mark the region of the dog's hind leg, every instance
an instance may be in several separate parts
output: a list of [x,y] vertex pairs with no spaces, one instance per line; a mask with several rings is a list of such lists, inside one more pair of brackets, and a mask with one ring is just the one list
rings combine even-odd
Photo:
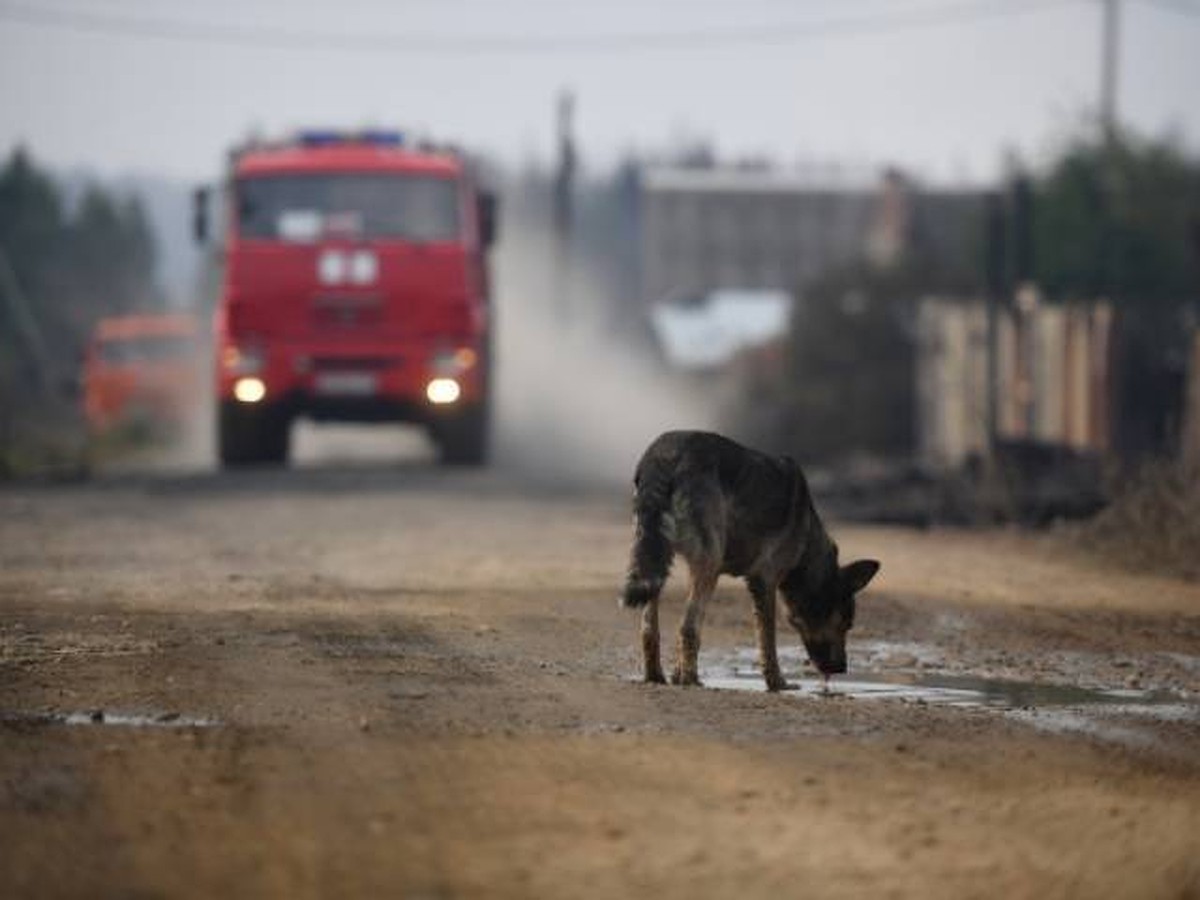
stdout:
[[775,624],[777,586],[758,577],[749,577],[746,582],[753,599],[755,620],[758,643],[758,659],[768,691],[787,690],[789,686],[780,670],[777,656]]
[[648,683],[666,683],[661,666],[658,600],[657,596],[647,602],[643,609],[641,621],[641,637],[644,665],[644,680]]
[[678,474],[672,505],[675,545],[687,562],[690,575],[690,593],[679,631],[675,666],[671,681],[676,684],[699,685],[698,662],[700,639],[706,604],[716,586],[724,556],[724,524],[725,514],[723,493],[714,473],[703,470]]
[[715,568],[699,567],[689,561],[691,569],[691,588],[683,619],[679,631],[675,666],[671,679],[673,684],[699,686],[698,657],[705,607],[715,588],[719,573]]

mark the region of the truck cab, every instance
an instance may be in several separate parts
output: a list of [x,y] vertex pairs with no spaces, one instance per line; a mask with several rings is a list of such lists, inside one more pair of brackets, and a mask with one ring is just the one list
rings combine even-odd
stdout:
[[202,394],[203,346],[199,321],[186,313],[142,313],[101,318],[93,328],[84,353],[82,371],[83,408],[89,432],[97,436],[130,425],[149,427],[152,431],[169,433],[183,427]]
[[[491,356],[491,305],[487,254],[494,232],[494,201],[476,185],[471,167],[459,153],[409,145],[395,132],[306,132],[282,144],[252,144],[233,152],[225,192],[224,266],[215,323],[218,452],[223,466],[286,462],[290,427],[294,419],[415,422],[427,426],[447,463],[479,464],[487,460]],[[198,191],[197,237],[207,231],[205,197]]]

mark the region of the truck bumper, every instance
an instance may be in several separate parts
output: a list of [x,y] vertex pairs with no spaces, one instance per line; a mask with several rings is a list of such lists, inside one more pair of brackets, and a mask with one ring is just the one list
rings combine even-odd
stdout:
[[[294,416],[341,421],[407,421],[432,424],[485,403],[487,392],[486,348],[481,341],[464,342],[410,343],[402,347],[356,347],[283,344],[255,346],[238,356],[243,349],[232,343],[218,352],[217,390],[219,399],[270,406]],[[247,357],[254,361],[253,367],[242,364]]]

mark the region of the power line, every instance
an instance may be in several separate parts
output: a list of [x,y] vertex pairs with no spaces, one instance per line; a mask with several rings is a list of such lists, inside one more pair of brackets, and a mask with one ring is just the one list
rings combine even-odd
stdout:
[[[762,9],[787,7],[789,12],[796,12],[797,0],[607,0],[603,7],[608,10],[635,6],[640,12],[649,9],[690,13],[699,7],[720,8],[742,15],[750,8]],[[393,14],[407,12],[424,7],[439,7],[444,11],[450,7],[445,0],[340,0],[337,9],[338,13],[374,13],[385,11]],[[38,7],[50,6],[92,12],[106,5],[111,11],[136,12],[151,12],[164,6],[162,0],[88,0],[81,5],[80,0],[39,0]],[[556,7],[561,11],[571,10],[560,0],[453,0],[453,7],[476,5],[487,6],[513,14],[532,7]],[[880,7],[893,10],[908,8],[908,12],[930,4],[930,0],[838,0],[836,5],[844,10],[877,11]],[[256,5],[286,7],[294,11],[329,10],[329,4],[320,0],[256,0]],[[204,6],[208,12],[231,9],[245,11],[246,0],[209,0]],[[17,0],[27,6],[30,0]]]
[[1200,4],[1193,3],[1186,0],[1139,0],[1144,5],[1151,5],[1180,14],[1195,17],[1200,17]]
[[487,53],[542,53],[710,49],[737,46],[783,45],[809,39],[869,36],[1010,17],[1076,3],[1082,0],[1038,0],[947,4],[898,14],[863,16],[716,29],[589,34],[525,35],[418,33],[333,33],[266,27],[250,27],[209,23],[190,23],[164,18],[98,14],[89,11],[32,7],[0,0],[0,21],[83,33],[262,48],[383,53],[403,52],[436,55]]

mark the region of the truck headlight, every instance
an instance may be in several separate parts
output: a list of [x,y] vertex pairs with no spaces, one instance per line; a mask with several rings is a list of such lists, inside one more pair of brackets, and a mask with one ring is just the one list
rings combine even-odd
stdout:
[[266,395],[266,386],[261,379],[254,377],[243,377],[236,381],[233,388],[234,397],[240,402],[249,404],[256,403],[264,399]]
[[439,377],[433,379],[427,384],[426,395],[430,402],[437,405],[451,404],[457,401],[461,395],[461,388],[458,382],[452,378]]

